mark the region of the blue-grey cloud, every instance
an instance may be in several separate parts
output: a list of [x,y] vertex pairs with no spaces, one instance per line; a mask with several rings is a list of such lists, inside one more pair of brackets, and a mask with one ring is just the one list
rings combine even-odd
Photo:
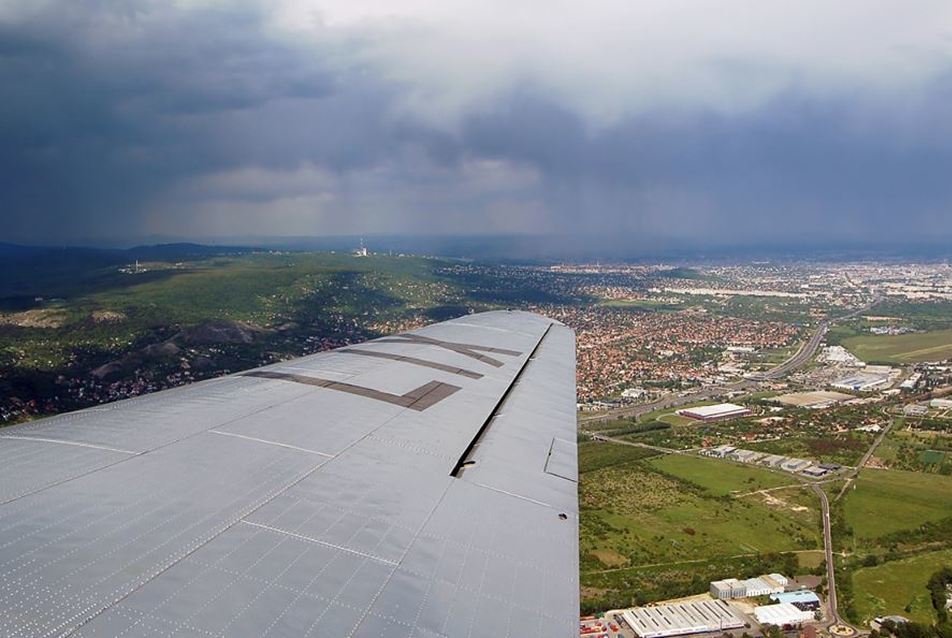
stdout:
[[[226,3],[62,2],[14,5],[0,13],[0,219],[6,240],[66,242],[163,234],[177,236],[531,232],[582,235],[635,247],[684,243],[938,242],[952,240],[952,126],[946,110],[952,95],[952,59],[942,48],[942,22],[922,36],[923,47],[868,52],[882,73],[845,54],[826,70],[806,48],[790,50],[757,40],[736,44],[737,24],[695,52],[691,43],[656,63],[673,77],[654,78],[649,61],[613,55],[586,41],[561,53],[553,42],[563,25],[552,17],[532,29],[525,6],[516,9],[515,28],[500,31],[494,48],[425,1],[420,19],[352,16],[343,6],[302,14],[307,3]],[[589,36],[605,29],[605,47],[625,41],[626,25],[598,22],[587,16],[578,29]],[[473,10],[471,29],[492,27],[486,12]],[[632,22],[630,32],[645,37],[644,54],[652,52],[645,25]],[[556,8],[571,17],[576,8],[570,3]],[[837,51],[830,37],[818,49]],[[519,29],[535,48],[519,44]]]

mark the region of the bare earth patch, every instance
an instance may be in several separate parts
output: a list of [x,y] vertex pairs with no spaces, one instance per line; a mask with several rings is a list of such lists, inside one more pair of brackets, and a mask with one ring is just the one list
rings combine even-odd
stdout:
[[97,310],[92,312],[91,316],[94,322],[99,323],[117,323],[126,319],[126,315],[120,312],[108,310]]
[[66,322],[66,314],[60,310],[40,309],[34,309],[15,313],[7,314],[0,314],[0,324],[5,325],[11,325],[24,328],[59,328]]

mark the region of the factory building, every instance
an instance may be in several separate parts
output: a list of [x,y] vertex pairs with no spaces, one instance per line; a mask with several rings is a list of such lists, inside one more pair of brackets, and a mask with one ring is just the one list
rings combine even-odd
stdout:
[[735,578],[730,578],[719,581],[712,581],[710,584],[710,594],[715,598],[722,600],[726,600],[736,598],[741,598],[746,596],[746,588],[742,582]]
[[784,592],[784,586],[778,583],[768,576],[761,577],[748,579],[743,581],[746,591],[746,597],[755,597]]
[[752,414],[750,410],[742,406],[729,403],[711,405],[678,410],[676,414],[697,420],[708,422],[745,416]]
[[802,459],[792,458],[787,458],[780,466],[783,470],[794,473],[798,472],[807,468],[813,463]]
[[754,578],[743,580],[732,578],[711,582],[709,591],[712,596],[720,600],[768,595],[783,592],[789,580],[781,574],[774,573]]
[[721,445],[719,446],[700,450],[699,454],[703,456],[707,456],[715,458],[726,458],[738,449],[730,445]]
[[727,603],[721,600],[711,601],[700,601],[663,604],[629,609],[622,612],[622,617],[639,638],[661,638],[711,632],[717,632],[744,627],[744,622],[732,612]]
[[930,403],[930,407],[937,409],[948,409],[952,408],[952,400],[946,399],[936,398],[938,399],[932,399]]
[[813,611],[800,609],[792,603],[779,603],[769,605],[754,607],[754,615],[758,623],[762,625],[774,625],[780,627],[798,625],[804,622],[815,620],[815,616]]
[[884,389],[891,385],[895,370],[886,366],[868,366],[862,371],[851,374],[833,383],[832,387],[839,389],[866,392],[877,390]]
[[773,594],[769,595],[771,600],[778,603],[790,603],[802,610],[807,611],[814,611],[820,608],[821,604],[821,600],[815,592],[807,590],[800,590],[796,591]]

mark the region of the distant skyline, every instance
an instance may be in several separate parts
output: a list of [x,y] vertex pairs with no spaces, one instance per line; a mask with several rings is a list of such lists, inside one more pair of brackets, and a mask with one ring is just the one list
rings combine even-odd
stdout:
[[0,7],[0,241],[68,244],[125,243],[156,236],[195,240],[344,235],[547,235],[634,253],[766,245],[796,248],[938,246],[952,241],[952,6],[946,1],[901,2],[609,1],[544,3],[447,0],[277,0],[7,0]]

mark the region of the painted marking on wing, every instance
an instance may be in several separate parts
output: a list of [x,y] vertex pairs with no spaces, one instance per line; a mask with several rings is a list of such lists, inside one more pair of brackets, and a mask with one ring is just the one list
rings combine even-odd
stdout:
[[502,361],[479,352],[485,352],[516,357],[520,356],[522,352],[512,350],[481,345],[448,341],[432,338],[417,334],[401,334],[386,338],[378,339],[374,343],[410,343],[437,346],[457,353],[498,368],[504,365]]
[[210,430],[207,432],[214,434],[242,439],[246,440],[280,447],[308,453],[318,455],[329,458],[334,458],[335,455],[292,445],[245,435],[217,430]]
[[359,385],[325,379],[308,375],[292,374],[270,370],[253,370],[241,374],[244,376],[287,381],[329,389],[364,397],[418,411],[423,411],[462,389],[461,387],[437,381],[432,381],[400,395],[395,394]]
[[139,455],[144,452],[133,451],[105,446],[95,444],[72,441],[48,438],[16,435],[0,435],[1,439],[21,440],[53,443],[65,445],[95,449],[133,455]]
[[455,366],[454,366],[415,357],[387,352],[368,350],[364,349],[348,348],[337,351],[340,353],[359,355],[397,361],[438,370],[474,379],[481,379],[485,375]]

